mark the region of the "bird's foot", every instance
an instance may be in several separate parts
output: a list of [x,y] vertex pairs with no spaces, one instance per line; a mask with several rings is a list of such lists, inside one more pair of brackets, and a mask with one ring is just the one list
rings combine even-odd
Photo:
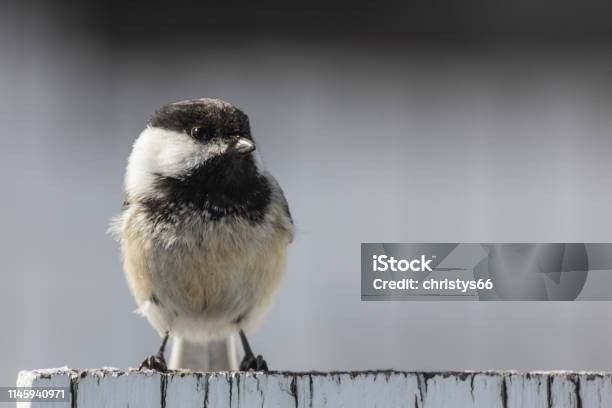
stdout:
[[247,354],[243,359],[240,365],[240,371],[260,371],[267,372],[269,371],[268,366],[266,362],[261,355],[255,356],[252,354]]
[[163,354],[155,354],[157,355],[152,355],[148,357],[140,364],[139,369],[140,370],[146,369],[153,370],[160,372],[167,372],[168,370],[166,362]]

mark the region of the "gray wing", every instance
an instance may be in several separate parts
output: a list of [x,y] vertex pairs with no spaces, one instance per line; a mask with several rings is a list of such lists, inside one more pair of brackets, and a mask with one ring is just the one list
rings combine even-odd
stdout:
[[294,234],[294,222],[289,206],[288,202],[281,187],[274,177],[268,172],[264,172],[265,177],[269,180],[272,189],[273,199],[274,204],[281,207],[283,215],[280,226],[286,230],[289,235],[289,243],[293,242]]

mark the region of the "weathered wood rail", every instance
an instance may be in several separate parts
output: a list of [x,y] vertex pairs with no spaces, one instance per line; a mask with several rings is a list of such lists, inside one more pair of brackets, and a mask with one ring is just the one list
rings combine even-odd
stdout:
[[70,390],[70,401],[59,403],[19,403],[18,406],[90,408],[111,407],[149,408],[258,407],[331,407],[335,408],[384,407],[436,408],[440,407],[529,408],[572,407],[577,408],[612,407],[612,373],[535,372],[531,373],[501,372],[410,372],[388,371],[340,372],[323,373],[315,372],[294,373],[290,372],[255,373],[235,372],[201,373],[181,370],[163,374],[149,371],[121,370],[110,368],[87,370],[59,369],[21,371],[16,385],[23,387],[63,387]]

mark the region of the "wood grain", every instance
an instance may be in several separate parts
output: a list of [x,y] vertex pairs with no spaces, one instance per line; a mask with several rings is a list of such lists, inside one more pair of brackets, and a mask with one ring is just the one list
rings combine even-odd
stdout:
[[182,370],[161,374],[152,371],[120,370],[111,368],[87,370],[61,369],[21,371],[16,385],[26,387],[47,386],[68,387],[71,391],[71,402],[60,404],[38,403],[19,403],[18,407],[52,407],[97,408],[107,407],[154,408],[229,407],[233,408],[268,407],[293,407],[297,408],[324,407],[342,408],[373,407],[397,407],[424,408],[457,407],[515,408],[520,407],[567,408],[612,407],[612,373],[537,372],[527,373],[505,372],[414,372],[384,371],[342,372],[281,372],[261,373],[227,372],[204,373]]

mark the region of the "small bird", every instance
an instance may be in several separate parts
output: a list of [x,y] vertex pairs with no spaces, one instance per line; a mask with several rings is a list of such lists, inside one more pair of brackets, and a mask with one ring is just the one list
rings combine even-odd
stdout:
[[268,311],[284,274],[287,246],[292,241],[294,232],[293,221],[283,191],[273,176],[264,170],[253,152],[256,146],[252,136],[247,115],[229,103],[216,99],[203,98],[168,104],[155,112],[135,142],[127,166],[124,183],[125,200],[121,214],[113,221],[111,229],[120,240],[125,274],[132,293],[142,313],[163,339],[159,351],[143,361],[140,367],[163,371],[167,370],[164,352],[169,335],[202,345],[238,333],[244,350],[244,358],[240,364],[240,370],[268,370],[267,364],[261,355],[255,356],[244,333],[257,326]]

